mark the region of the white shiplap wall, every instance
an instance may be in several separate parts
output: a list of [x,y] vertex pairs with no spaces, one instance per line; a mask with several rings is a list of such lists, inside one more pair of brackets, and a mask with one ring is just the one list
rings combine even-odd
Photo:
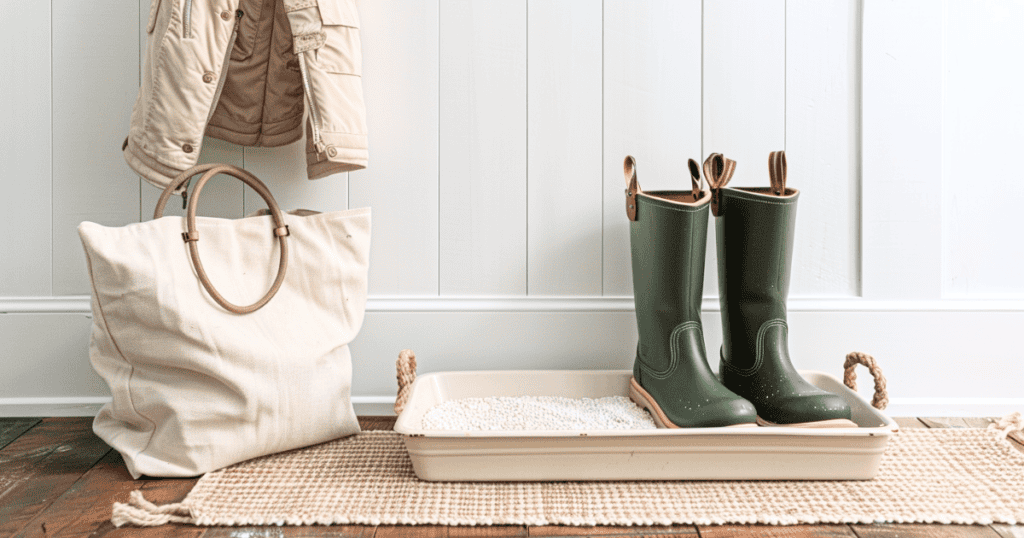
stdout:
[[[790,185],[802,190],[790,316],[793,352],[799,367],[838,374],[844,353],[856,349],[875,354],[888,374],[894,414],[995,414],[1024,407],[1016,392],[1024,373],[1024,358],[1009,335],[1024,322],[1024,286],[1017,277],[1024,253],[1014,209],[1024,198],[1013,157],[1024,142],[1024,107],[1014,91],[1024,79],[1021,3],[914,0],[886,1],[738,0],[398,0],[360,3],[371,167],[313,182],[305,180],[302,147],[244,148],[209,139],[200,158],[243,165],[268,182],[282,206],[326,210],[372,206],[374,215],[369,314],[353,349],[356,402],[363,412],[380,411],[394,393],[393,358],[405,346],[418,351],[421,370],[568,368],[628,368],[635,340],[621,162],[624,154],[636,155],[644,189],[686,188],[686,160],[721,151],[739,162],[735,185],[766,185],[767,152],[785,148],[790,161]],[[85,219],[115,226],[148,218],[159,192],[132,174],[119,153],[138,85],[149,0],[5,2],[0,30],[0,169],[4,232],[0,242],[0,414],[91,413],[108,393],[88,364],[88,284],[75,227]],[[256,209],[261,202],[238,183],[219,180],[205,194],[205,214],[234,218]],[[710,351],[721,343],[713,247],[707,261],[705,331]]]

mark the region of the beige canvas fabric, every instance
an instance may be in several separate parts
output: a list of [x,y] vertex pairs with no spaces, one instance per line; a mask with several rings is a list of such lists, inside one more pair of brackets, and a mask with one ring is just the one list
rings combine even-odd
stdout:
[[[93,288],[93,325],[90,349],[91,364],[110,387],[114,400],[103,407],[93,423],[96,434],[121,453],[132,476],[194,476],[250,458],[327,441],[360,431],[350,400],[351,360],[348,345],[362,326],[366,300],[370,226],[369,208],[320,214],[283,216],[288,227],[288,268],[280,290],[263,308],[248,314],[232,314],[214,302],[197,279],[184,241],[185,219],[170,216],[122,227],[106,227],[86,221],[79,226]],[[264,295],[277,274],[279,250],[270,215],[233,220],[197,218],[198,248],[206,272],[221,295],[235,304],[249,305]]]
[[[196,164],[205,135],[246,146],[279,146],[295,142],[306,132],[307,173],[310,179],[367,167],[367,133],[361,81],[361,49],[358,14],[354,0],[225,0],[217,3],[204,0],[151,0],[146,59],[138,98],[134,107],[123,156],[132,168],[153,184],[163,188],[174,176]],[[304,109],[308,118],[303,128]]]

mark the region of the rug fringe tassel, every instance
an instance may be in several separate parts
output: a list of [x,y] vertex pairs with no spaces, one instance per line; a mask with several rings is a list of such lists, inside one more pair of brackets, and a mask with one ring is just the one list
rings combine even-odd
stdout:
[[116,528],[128,524],[143,527],[157,526],[169,523],[195,523],[184,503],[175,503],[158,506],[146,500],[140,489],[130,492],[128,503],[114,503],[112,512],[111,521]]
[[1001,431],[1001,437],[1005,438],[1011,433],[1024,431],[1024,417],[1019,411],[1005,415],[996,422],[989,424],[988,429],[995,429]]

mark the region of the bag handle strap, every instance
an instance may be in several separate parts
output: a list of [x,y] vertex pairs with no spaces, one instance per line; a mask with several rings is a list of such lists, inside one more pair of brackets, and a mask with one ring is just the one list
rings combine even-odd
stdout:
[[[233,313],[240,314],[250,313],[263,307],[280,289],[286,273],[288,258],[288,244],[286,239],[289,234],[288,226],[284,222],[282,213],[276,201],[265,184],[249,172],[235,166],[223,164],[204,164],[192,168],[180,174],[166,186],[157,203],[154,213],[154,219],[160,218],[170,197],[178,187],[188,182],[196,174],[203,174],[193,189],[193,193],[188,202],[186,221],[186,232],[181,235],[188,245],[190,256],[200,282],[210,295],[220,306]],[[269,290],[261,299],[248,306],[238,306],[226,300],[215,288],[205,271],[198,252],[197,244],[199,237],[196,227],[196,212],[201,191],[205,184],[213,177],[221,173],[237,178],[255,190],[267,203],[274,225],[273,233],[278,238],[280,245],[280,257],[277,275]]]

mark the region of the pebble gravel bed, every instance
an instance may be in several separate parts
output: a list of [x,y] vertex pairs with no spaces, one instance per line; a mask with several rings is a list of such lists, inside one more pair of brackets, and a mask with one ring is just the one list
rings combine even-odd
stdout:
[[446,401],[430,409],[423,417],[423,428],[430,430],[486,431],[491,430],[515,431],[562,430],[657,429],[656,425],[647,411],[638,406],[627,397],[613,396],[594,399],[580,398],[520,396],[510,397],[467,398]]

